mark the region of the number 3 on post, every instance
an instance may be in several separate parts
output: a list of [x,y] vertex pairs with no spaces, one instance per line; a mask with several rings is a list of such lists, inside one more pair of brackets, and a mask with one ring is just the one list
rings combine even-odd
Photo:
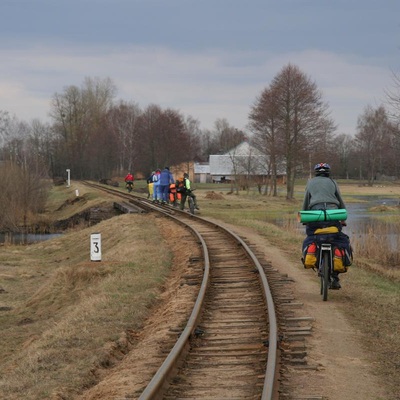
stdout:
[[91,234],[91,240],[90,251],[91,261],[101,261],[101,234],[99,233],[94,233],[96,234]]

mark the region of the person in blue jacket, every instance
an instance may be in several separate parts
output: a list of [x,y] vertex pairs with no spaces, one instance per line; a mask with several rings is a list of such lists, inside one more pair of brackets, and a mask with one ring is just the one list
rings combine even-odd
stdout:
[[172,173],[170,172],[169,167],[165,167],[161,172],[160,177],[160,188],[159,188],[161,196],[161,203],[163,204],[167,204],[169,199],[169,188],[171,183],[175,183],[175,181]]
[[159,202],[161,201],[160,186],[160,177],[161,171],[160,169],[156,169],[156,170],[152,177],[153,183],[153,202]]

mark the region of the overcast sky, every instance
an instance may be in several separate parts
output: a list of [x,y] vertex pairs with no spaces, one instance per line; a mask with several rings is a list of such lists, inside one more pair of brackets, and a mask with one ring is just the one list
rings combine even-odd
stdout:
[[318,85],[330,107],[332,119],[339,125],[338,133],[354,134],[358,117],[367,105],[378,106],[384,101],[384,90],[393,87],[393,72],[400,73],[400,0],[121,0],[0,0],[0,109],[27,121],[37,118],[47,122],[52,95],[71,85],[82,86],[85,77],[111,78],[118,90],[116,98],[135,102],[143,108],[152,103],[178,110],[185,116],[191,116],[199,120],[202,128],[212,129],[217,118],[226,118],[235,128],[246,129],[250,108],[262,91],[288,63],[295,64]]

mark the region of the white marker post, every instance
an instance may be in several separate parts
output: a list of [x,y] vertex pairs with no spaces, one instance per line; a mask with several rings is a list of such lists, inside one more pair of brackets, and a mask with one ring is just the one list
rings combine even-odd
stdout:
[[66,169],[67,175],[67,187],[70,187],[70,169]]
[[91,261],[101,261],[101,234],[99,233],[93,233],[95,234],[91,234],[91,242],[90,249]]

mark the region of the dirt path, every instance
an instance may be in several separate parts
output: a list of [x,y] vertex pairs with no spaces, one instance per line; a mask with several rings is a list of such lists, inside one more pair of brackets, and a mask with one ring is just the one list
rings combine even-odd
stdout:
[[[382,400],[387,399],[383,383],[373,373],[373,366],[368,356],[360,346],[361,335],[352,327],[341,311],[341,304],[335,303],[335,297],[340,296],[342,291],[331,292],[331,301],[323,302],[319,293],[319,281],[312,271],[305,270],[300,263],[295,264],[285,257],[282,251],[268,244],[265,239],[255,234],[250,229],[235,227],[230,227],[240,235],[246,238],[261,251],[265,254],[265,258],[282,273],[294,279],[293,291],[296,300],[303,303],[302,315],[314,318],[312,335],[307,341],[308,364],[319,366],[316,370],[291,370],[290,385],[294,389],[297,396],[321,396],[325,399],[334,400]],[[345,276],[342,281],[345,287]]]

